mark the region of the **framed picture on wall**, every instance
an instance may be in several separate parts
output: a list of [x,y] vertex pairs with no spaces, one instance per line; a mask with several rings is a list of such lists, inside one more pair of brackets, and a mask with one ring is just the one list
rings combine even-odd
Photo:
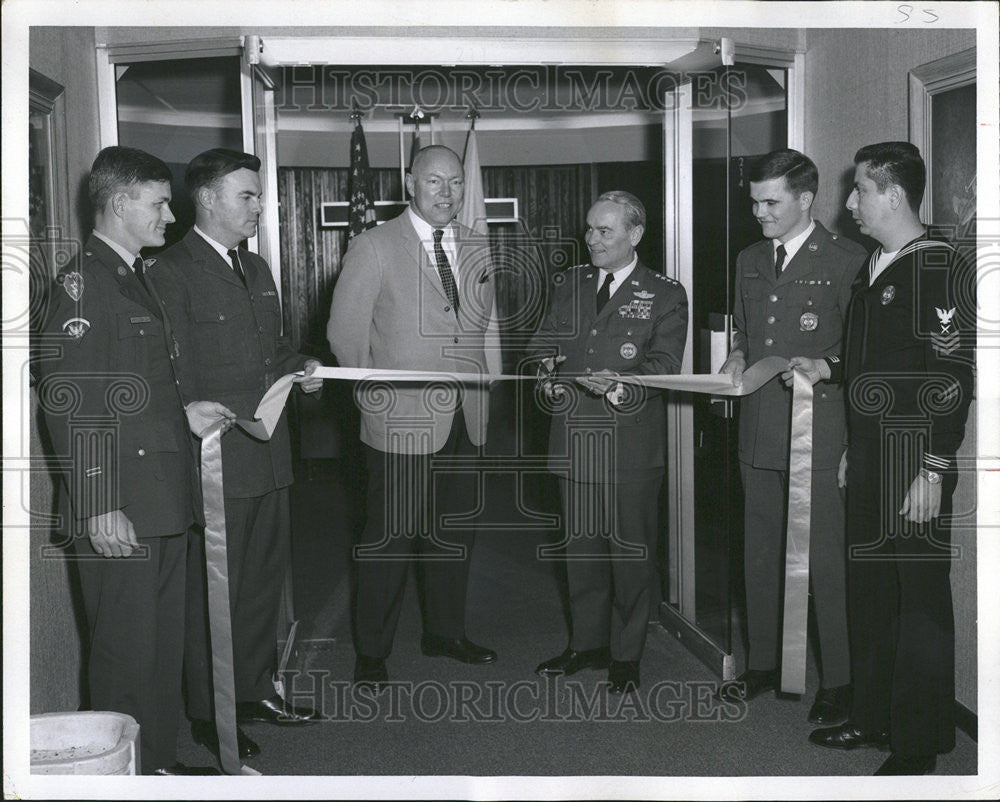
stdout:
[[920,66],[909,73],[909,140],[919,148],[927,165],[927,186],[921,209],[922,220],[950,238],[971,235],[976,211],[976,50],[972,48]]

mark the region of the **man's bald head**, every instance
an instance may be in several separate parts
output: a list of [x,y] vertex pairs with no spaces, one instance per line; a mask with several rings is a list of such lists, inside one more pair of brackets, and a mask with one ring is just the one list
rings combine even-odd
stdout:
[[451,149],[442,145],[431,145],[418,150],[412,161],[411,172],[427,171],[428,165],[441,163],[443,165],[452,166],[457,165],[458,169],[464,174],[464,170],[460,157]]
[[417,152],[410,171],[405,178],[406,188],[410,195],[414,212],[432,226],[438,228],[448,225],[460,209],[464,193],[464,169],[461,161],[455,152],[445,146],[431,145]]

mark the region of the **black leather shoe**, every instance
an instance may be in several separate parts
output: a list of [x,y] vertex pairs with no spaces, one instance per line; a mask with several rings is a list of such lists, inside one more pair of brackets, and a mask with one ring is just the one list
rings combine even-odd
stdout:
[[451,639],[432,635],[424,635],[421,642],[422,653],[426,656],[445,656],[469,664],[483,664],[495,662],[498,655],[492,650],[474,644],[465,637]]
[[926,775],[932,773],[936,766],[936,755],[908,756],[892,753],[879,769],[874,772],[874,776]]
[[222,772],[216,767],[204,766],[188,766],[179,762],[171,766],[155,769],[152,773],[153,776],[195,775],[221,775]]
[[860,729],[849,720],[838,726],[818,729],[810,733],[809,740],[813,744],[829,748],[844,750],[851,750],[859,748],[884,747],[889,744],[889,734],[884,731],[873,733],[868,733]]
[[808,721],[815,724],[828,725],[838,724],[846,720],[849,715],[852,695],[850,684],[831,688],[822,688],[818,690],[815,699],[808,716]]
[[354,680],[356,684],[370,687],[374,690],[378,690],[378,685],[389,680],[384,658],[371,657],[357,653],[354,674]]
[[242,723],[251,722],[263,722],[283,726],[291,726],[304,724],[313,721],[317,718],[317,712],[310,708],[296,706],[286,703],[280,696],[275,695],[267,699],[253,702],[237,702],[236,707],[236,714],[238,722]]
[[[218,758],[219,754],[219,742],[217,732],[214,723],[203,719],[192,719],[191,724],[191,734],[195,742],[206,747]],[[237,741],[239,758],[244,760],[258,756],[261,752],[259,745],[246,735],[241,729],[237,726]]]
[[762,693],[776,688],[778,677],[776,669],[768,670],[749,669],[735,679],[722,683],[717,694],[720,699],[733,701],[738,700],[749,701]]
[[611,661],[608,674],[609,692],[614,694],[633,693],[639,688],[639,661]]
[[563,653],[542,663],[535,668],[535,673],[541,675],[571,675],[585,668],[596,669],[607,669],[610,662],[610,653],[608,648],[601,648],[579,651],[567,648]]

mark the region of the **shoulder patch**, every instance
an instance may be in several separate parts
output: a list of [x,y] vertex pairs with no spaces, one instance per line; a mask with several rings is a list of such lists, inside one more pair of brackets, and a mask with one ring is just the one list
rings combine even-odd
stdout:
[[76,271],[61,273],[57,278],[57,282],[60,283],[67,294],[73,301],[78,301],[83,294],[84,290],[84,280],[82,274]]

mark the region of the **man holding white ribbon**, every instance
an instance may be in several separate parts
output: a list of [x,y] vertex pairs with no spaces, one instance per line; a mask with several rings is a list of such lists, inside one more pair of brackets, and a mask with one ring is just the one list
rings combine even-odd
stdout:
[[584,669],[607,669],[609,690],[618,694],[635,692],[640,684],[640,664],[651,610],[659,492],[665,468],[666,426],[662,392],[621,381],[624,375],[661,375],[679,373],[686,338],[688,309],[685,289],[676,281],[641,264],[636,249],[645,231],[646,215],[642,202],[628,191],[603,192],[587,213],[586,238],[592,264],[572,267],[554,276],[549,308],[528,349],[531,355],[543,358],[540,377],[552,411],[549,447],[549,469],[559,477],[571,619],[568,648],[535,668],[539,675],[570,675]]
[[848,591],[854,696],[849,719],[840,726],[815,730],[809,738],[814,744],[844,750],[889,745],[891,753],[876,775],[918,775],[933,772],[937,756],[954,748],[954,624],[949,570],[953,554],[950,543],[951,497],[957,482],[956,452],[961,444],[974,386],[974,278],[949,244],[930,239],[918,216],[926,181],[926,168],[917,148],[908,142],[885,142],[862,147],[855,156],[854,187],[847,204],[861,231],[880,243],[854,284],[841,371],[847,382],[849,445],[840,469],[847,488]]
[[[195,209],[195,224],[182,240],[159,255],[163,299],[175,323],[175,331],[187,357],[181,363],[188,391],[223,402],[239,416],[250,419],[264,392],[283,374],[304,369],[308,375],[321,364],[294,351],[283,334],[278,294],[267,262],[240,245],[255,234],[263,204],[257,156],[227,149],[212,149],[196,156],[186,168],[185,183]],[[290,558],[291,539],[288,489],[293,480],[287,422],[283,414],[269,440],[260,440],[235,427],[222,437],[227,555],[232,632],[236,712],[240,723],[263,722],[285,726],[302,724],[317,717],[313,709],[292,706],[275,692],[277,629],[281,594]],[[199,529],[191,531],[188,560],[189,586],[185,668],[188,708],[194,739],[218,755],[220,742],[215,727],[205,554],[205,533]],[[240,729],[237,734],[241,759],[259,754],[258,745]],[[304,392],[318,392],[323,380],[309,377],[300,386]]]
[[808,716],[812,723],[836,724],[846,718],[850,700],[850,675],[846,599],[843,494],[837,483],[837,465],[843,449],[845,421],[842,389],[831,378],[831,366],[838,364],[851,283],[864,263],[864,250],[856,243],[828,231],[810,215],[819,182],[816,164],[798,150],[782,149],[764,156],[749,172],[752,207],[766,239],[744,249],[737,257],[733,317],[733,347],[722,369],[738,383],[746,366],[769,356],[789,358],[789,371],[740,401],[739,456],[744,495],[744,556],[749,652],[747,669],[736,679],[723,685],[720,694],[749,700],[777,687],[786,545],[786,515],[789,484],[789,452],[792,369],[800,368],[814,385],[813,403],[811,496],[809,574],[822,658],[822,682]]

